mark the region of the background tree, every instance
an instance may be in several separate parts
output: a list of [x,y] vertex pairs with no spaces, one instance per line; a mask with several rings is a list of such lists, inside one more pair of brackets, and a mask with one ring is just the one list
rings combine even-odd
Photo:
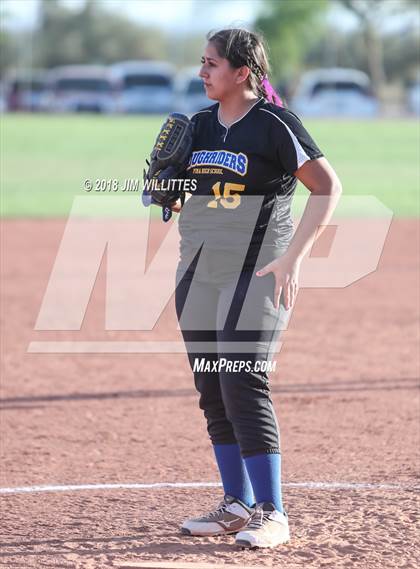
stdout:
[[[372,81],[373,90],[377,95],[381,95],[387,79],[386,75],[388,72],[394,75],[396,61],[406,69],[408,62],[402,54],[407,55],[407,51],[411,53],[409,60],[411,65],[413,57],[418,58],[414,44],[418,43],[419,5],[418,0],[399,0],[398,2],[386,0],[338,0],[336,1],[357,17],[360,25],[360,37],[366,57],[368,72]],[[401,14],[403,10],[411,10],[415,16],[413,22],[414,26],[409,26],[409,37],[408,42],[400,30],[398,35],[392,34],[387,37],[383,32],[383,25],[385,21]],[[399,54],[394,53],[388,48],[392,44]],[[387,57],[385,61],[385,51]]]
[[361,27],[367,56],[369,72],[372,83],[373,90],[377,96],[382,92],[385,82],[385,72],[384,68],[382,42],[380,35],[377,31],[381,17],[381,12],[383,8],[383,0],[339,0],[339,2],[355,15],[359,20]]
[[256,19],[255,28],[263,33],[268,43],[273,76],[275,80],[287,79],[295,75],[302,67],[305,55],[319,39],[323,32],[324,28],[323,20],[328,6],[327,0],[296,0],[292,2],[288,0],[266,0],[261,15]]
[[388,34],[383,38],[383,50],[385,71],[388,80],[394,81],[403,80],[406,84],[420,77],[420,30],[419,26],[410,26],[396,33]]
[[17,59],[17,49],[16,38],[12,33],[8,31],[6,24],[9,16],[2,6],[0,4],[0,77],[4,75],[5,71],[12,66]]
[[107,11],[102,4],[93,0],[87,0],[79,11],[72,10],[63,5],[59,0],[41,0],[40,5],[39,25],[33,36],[34,52],[34,59],[38,66],[48,68],[65,64],[90,63],[101,63],[105,64],[127,59],[159,59],[165,56],[166,48],[166,41],[163,33],[158,30],[139,26],[120,15]]

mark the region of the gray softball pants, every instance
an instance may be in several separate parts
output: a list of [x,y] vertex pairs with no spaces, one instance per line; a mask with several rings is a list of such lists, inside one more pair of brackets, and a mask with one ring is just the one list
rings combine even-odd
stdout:
[[176,312],[194,376],[195,386],[200,395],[199,404],[207,420],[208,432],[213,445],[238,443],[243,457],[266,453],[280,453],[279,429],[270,394],[268,373],[264,362],[271,362],[280,331],[285,328],[290,314],[281,302],[280,309],[276,310],[273,304],[274,288],[274,277],[272,273],[262,277],[256,277],[255,272],[274,258],[272,251],[255,264],[243,263],[224,251],[203,250],[200,255],[186,255],[192,262],[187,262],[181,256],[176,275]]

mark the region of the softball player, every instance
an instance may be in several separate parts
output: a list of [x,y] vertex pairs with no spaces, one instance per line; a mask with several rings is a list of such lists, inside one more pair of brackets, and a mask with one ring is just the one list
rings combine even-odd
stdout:
[[[287,321],[296,296],[301,260],[330,218],[341,191],[337,176],[296,115],[281,106],[267,80],[268,64],[262,41],[257,35],[242,29],[230,29],[209,36],[200,72],[208,97],[218,102],[194,115],[194,145],[187,176],[197,180],[197,187],[180,212],[181,255],[177,272],[176,310],[194,377],[224,488],[224,499],[214,511],[185,521],[181,529],[184,534],[203,536],[236,533],[236,544],[246,547],[273,547],[289,540],[288,518],[282,502],[279,428],[271,400],[266,369],[280,330]],[[302,219],[294,235],[290,212],[291,200],[299,178],[311,193]]]

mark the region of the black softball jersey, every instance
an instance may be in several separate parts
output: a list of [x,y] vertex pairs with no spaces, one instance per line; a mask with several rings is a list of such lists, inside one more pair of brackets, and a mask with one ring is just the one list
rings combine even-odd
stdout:
[[279,107],[260,98],[248,112],[228,127],[221,122],[218,103],[193,115],[194,131],[193,151],[185,177],[197,180],[196,189],[181,211],[179,221],[179,228],[181,239],[181,251],[196,249],[204,243],[207,248],[230,252],[237,250],[248,251],[247,259],[255,260],[262,245],[285,251],[293,233],[293,223],[291,217],[291,201],[298,182],[294,174],[306,161],[318,158],[323,155],[296,115],[288,109]]

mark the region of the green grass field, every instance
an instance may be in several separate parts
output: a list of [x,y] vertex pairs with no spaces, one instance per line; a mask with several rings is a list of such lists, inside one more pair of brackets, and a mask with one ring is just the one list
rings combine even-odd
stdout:
[[[87,195],[83,187],[85,179],[116,179],[121,184],[126,178],[140,178],[144,163],[164,117],[124,116],[107,117],[84,115],[63,116],[31,115],[2,115],[1,121],[1,212],[3,217],[49,217],[68,216],[75,195]],[[342,181],[345,195],[374,195],[398,216],[418,216],[420,140],[418,122],[414,119],[401,120],[349,121],[304,121],[306,126],[338,173]],[[357,211],[357,207],[349,213],[363,215],[367,212]],[[302,186],[297,193],[303,195],[308,193]]]

